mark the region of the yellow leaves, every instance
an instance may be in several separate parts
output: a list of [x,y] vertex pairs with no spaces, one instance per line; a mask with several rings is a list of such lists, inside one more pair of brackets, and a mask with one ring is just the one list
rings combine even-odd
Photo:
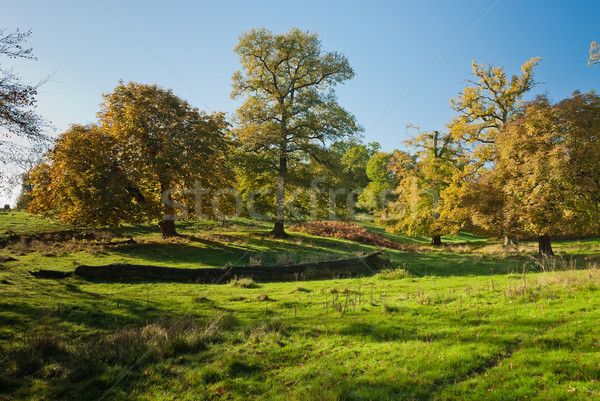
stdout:
[[33,175],[34,184],[32,212],[58,217],[68,224],[92,226],[159,219],[164,212],[161,200],[162,192],[170,188],[193,188],[196,181],[202,179],[203,184],[227,185],[229,176],[223,160],[228,144],[225,134],[228,125],[223,113],[203,114],[176,96],[172,92],[153,85],[120,82],[112,94],[105,95],[99,115],[101,126],[73,126],[58,138],[54,148],[47,154],[47,164],[36,167],[40,172]]
[[597,66],[600,62],[600,45],[598,45],[596,41],[592,41],[590,45],[590,51],[589,49],[590,56],[588,60],[588,65],[592,65]]

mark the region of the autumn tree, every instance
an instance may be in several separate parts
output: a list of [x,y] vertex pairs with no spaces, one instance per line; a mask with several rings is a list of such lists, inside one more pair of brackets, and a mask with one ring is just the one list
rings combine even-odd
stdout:
[[236,115],[237,126],[235,132],[239,140],[247,151],[263,155],[270,161],[269,171],[274,183],[277,177],[275,225],[271,233],[274,237],[287,237],[284,228],[284,208],[286,185],[293,162],[308,155],[318,159],[319,151],[329,142],[354,135],[360,129],[353,116],[342,108],[338,103],[333,90],[336,85],[352,78],[354,73],[345,56],[335,52],[323,52],[318,35],[294,28],[285,34],[274,34],[266,29],[262,28],[242,33],[235,51],[243,68],[234,74],[232,99],[244,98],[244,102],[238,109]]
[[506,206],[516,214],[519,230],[538,237],[540,255],[553,255],[551,240],[553,236],[562,235],[597,234],[600,227],[600,163],[597,157],[600,151],[600,141],[597,135],[600,130],[600,99],[595,93],[577,94],[553,106],[544,96],[529,104],[522,117],[510,123],[497,139],[498,157],[493,174],[501,184]]
[[34,214],[59,220],[65,224],[91,227],[116,225],[121,222],[143,222],[141,204],[143,200],[139,192],[135,192],[134,185],[119,164],[119,150],[115,138],[105,133],[96,125],[85,126],[73,125],[56,139],[54,146],[46,155],[45,159],[29,172],[28,182],[30,186],[28,212]]
[[431,245],[441,245],[441,235],[458,232],[462,224],[449,210],[447,191],[460,169],[461,151],[451,134],[435,131],[421,133],[415,138],[407,142],[408,146],[416,151],[413,155],[403,152],[396,152],[392,159],[390,168],[400,182],[394,193],[397,199],[388,204],[384,215],[376,221],[385,226],[388,231],[402,233],[413,236],[428,236],[432,238]]
[[104,96],[104,102],[99,113],[99,125],[89,127],[74,126],[61,136],[43,163],[36,168],[32,176],[33,186],[31,212],[56,217],[69,224],[87,226],[113,225],[122,222],[158,221],[164,238],[175,235],[174,220],[190,209],[202,215],[212,209],[210,199],[205,199],[211,189],[228,187],[229,177],[224,155],[229,145],[225,135],[227,124],[222,113],[204,114],[168,90],[155,85],[120,82],[113,92]]
[[[536,84],[534,77],[534,68],[539,62],[540,58],[533,58],[521,66],[521,75],[513,75],[509,78],[501,67],[473,62],[473,71],[474,79],[467,81],[469,85],[455,98],[451,100],[451,105],[454,110],[459,113],[450,123],[448,127],[455,140],[461,143],[462,147],[469,152],[469,163],[465,164],[466,168],[464,174],[466,179],[476,177],[481,170],[494,164],[496,138],[506,125],[518,115],[523,105],[523,98]],[[514,238],[506,232],[501,232],[505,237],[505,245],[510,245],[514,243]]]

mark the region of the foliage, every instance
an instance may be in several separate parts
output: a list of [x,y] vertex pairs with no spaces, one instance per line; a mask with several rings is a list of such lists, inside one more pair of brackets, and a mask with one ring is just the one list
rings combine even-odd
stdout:
[[448,127],[451,133],[458,142],[463,142],[472,150],[471,161],[479,168],[489,161],[493,160],[493,145],[498,134],[507,122],[511,121],[521,110],[523,96],[535,86],[533,70],[540,60],[539,58],[532,58],[521,66],[522,73],[520,76],[514,75],[509,79],[502,67],[495,67],[491,65],[472,63],[474,80],[466,81],[470,84],[457,97],[451,100],[451,107],[460,114],[452,120]]
[[592,65],[597,66],[600,62],[600,45],[599,45],[594,41],[592,41],[590,47],[590,51],[589,49],[590,56],[588,61],[588,65]]
[[141,212],[141,199],[137,201],[127,189],[134,186],[119,165],[119,152],[115,139],[105,133],[97,126],[84,126],[72,125],[70,129],[57,138],[54,148],[49,151],[44,162],[33,168],[29,174],[33,188],[29,194],[30,200],[28,211],[33,214],[57,219],[68,225],[93,227],[111,225],[115,225],[122,221],[135,222]]
[[[59,219],[68,224],[83,226],[115,225],[122,222],[157,221],[165,215],[173,215],[170,219],[177,218],[176,210],[185,207],[199,214],[206,213],[212,205],[207,200],[201,201],[198,193],[189,196],[199,182],[204,189],[211,190],[227,185],[229,176],[224,157],[228,144],[224,134],[227,124],[222,113],[207,115],[194,108],[185,101],[159,86],[120,82],[113,93],[104,96],[105,100],[99,113],[100,122],[99,126],[73,126],[59,138],[45,160],[31,172],[31,181],[34,185],[30,212]],[[165,194],[170,196],[171,205],[165,205]],[[181,205],[175,208],[175,200]]]
[[[468,217],[471,225],[487,233],[506,236],[508,245],[514,240],[512,236],[516,230],[515,221],[510,219],[511,213],[501,213],[508,208],[502,203],[504,198],[490,180],[476,178],[480,175],[485,175],[484,170],[491,167],[495,161],[495,144],[497,137],[508,123],[518,117],[522,111],[523,98],[536,84],[534,77],[534,68],[539,62],[540,58],[532,58],[521,66],[521,75],[514,75],[509,79],[502,67],[495,67],[491,65],[473,63],[473,75],[476,80],[468,80],[469,84],[458,97],[451,100],[451,107],[459,113],[448,125],[451,134],[464,150],[464,167],[462,172],[450,186],[454,201],[448,205],[452,209],[449,213],[455,215],[457,220],[462,220]],[[482,213],[479,197],[490,198],[486,204],[494,206]]]
[[285,183],[289,177],[290,166],[309,156],[318,160],[322,148],[327,142],[353,135],[359,128],[353,116],[340,107],[332,90],[335,85],[353,77],[354,73],[345,57],[335,52],[322,53],[321,44],[316,33],[306,33],[296,28],[285,34],[275,35],[263,28],[242,33],[236,51],[243,69],[233,74],[233,99],[244,97],[244,102],[238,109],[236,115],[237,126],[235,132],[238,139],[247,151],[258,153],[267,157],[275,168],[272,180],[277,176],[282,177],[283,182],[276,192],[277,219],[274,234],[283,235]]
[[518,217],[517,225],[526,233],[542,236],[597,233],[600,227],[598,223],[600,215],[600,176],[597,155],[600,150],[600,142],[596,136],[600,127],[600,97],[594,93],[577,94],[553,106],[544,96],[528,104],[523,116],[510,124],[498,137],[498,162],[494,174],[498,176],[507,202],[507,208]]
[[394,193],[397,197],[393,202],[389,203],[378,222],[386,226],[388,231],[403,233],[413,236],[428,236],[435,238],[448,233],[457,233],[462,225],[462,221],[454,212],[453,204],[454,197],[452,184],[456,182],[461,170],[462,153],[451,134],[441,134],[437,131],[420,133],[416,138],[406,142],[417,151],[412,155],[397,151],[391,161],[391,169],[398,178],[399,184]]
[[49,137],[44,131],[48,122],[35,111],[38,89],[46,81],[44,80],[36,84],[25,83],[15,70],[6,64],[2,58],[13,59],[35,59],[32,48],[22,47],[32,33],[30,31],[22,32],[18,30],[9,33],[4,29],[0,29],[0,167],[0,187],[9,193],[22,182],[21,178],[31,167],[29,163],[30,159],[34,158],[45,150],[49,143]]
[[390,164],[392,160],[393,154],[384,152],[377,152],[372,155],[366,166],[366,172],[369,182],[364,191],[359,197],[359,206],[363,206],[368,210],[376,213],[382,210],[387,202],[391,191],[397,185],[396,178],[390,169]]

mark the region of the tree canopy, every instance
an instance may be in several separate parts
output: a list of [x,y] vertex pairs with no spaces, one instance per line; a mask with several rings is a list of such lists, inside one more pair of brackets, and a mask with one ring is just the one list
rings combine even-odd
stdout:
[[74,126],[60,137],[44,162],[38,166],[32,176],[33,190],[32,212],[57,217],[73,225],[94,226],[139,221],[160,221],[164,236],[175,235],[173,221],[182,210],[191,209],[200,214],[211,210],[209,201],[201,202],[200,193],[190,193],[198,183],[207,191],[227,186],[230,178],[224,155],[229,145],[225,133],[227,126],[223,113],[207,115],[167,90],[155,85],[120,82],[113,92],[104,96],[105,100],[99,113],[99,124],[88,127]]
[[[490,207],[496,207],[511,220],[515,222],[514,230],[523,235],[539,237],[539,254],[552,256],[551,237],[566,235],[597,234],[600,227],[600,168],[597,156],[600,151],[600,142],[597,137],[600,127],[600,99],[595,93],[577,94],[554,105],[545,96],[528,103],[522,116],[509,124],[497,137],[497,162],[493,169],[486,173],[482,178],[483,185],[479,192],[501,193],[502,201],[499,205],[492,196],[479,198],[479,211],[474,207],[478,220],[489,213]],[[494,187],[494,191],[486,191],[489,185]]]

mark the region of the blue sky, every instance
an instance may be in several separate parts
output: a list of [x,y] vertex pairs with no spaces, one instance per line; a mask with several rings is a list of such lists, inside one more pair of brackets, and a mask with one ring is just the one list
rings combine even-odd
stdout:
[[407,132],[406,125],[410,123],[428,130],[441,130],[453,116],[448,100],[461,92],[470,76],[472,60],[504,67],[509,74],[518,73],[521,65],[532,57],[543,58],[536,70],[536,80],[541,82],[533,94],[544,93],[556,101],[568,96],[575,90],[588,91],[600,83],[600,69],[587,66],[588,51],[591,40],[600,40],[600,1],[512,1],[381,1],[377,2],[277,1],[204,2],[196,1],[23,1],[3,3],[0,26],[10,31],[16,28],[33,30],[28,45],[34,48],[37,61],[12,62],[25,81],[35,82],[53,73],[52,80],[44,85],[39,97],[38,112],[51,121],[59,133],[72,123],[87,123],[95,121],[102,93],[110,93],[119,80],[158,84],[169,88],[202,110],[233,112],[238,104],[230,98],[232,74],[240,67],[233,50],[242,31],[262,26],[280,34],[294,27],[319,32],[324,50],[333,50],[346,54],[357,76],[337,89],[339,101],[365,128],[365,142],[379,141],[385,151],[402,146],[401,142],[415,132]]

